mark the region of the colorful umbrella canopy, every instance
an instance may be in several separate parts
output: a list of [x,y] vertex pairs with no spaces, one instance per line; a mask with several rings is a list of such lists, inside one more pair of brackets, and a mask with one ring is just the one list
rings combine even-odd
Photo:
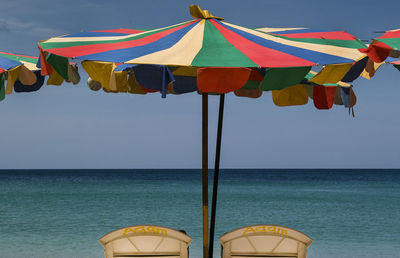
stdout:
[[[4,52],[0,52],[0,101],[5,98],[5,94],[11,94],[13,91],[18,92],[31,92],[39,90],[42,86],[44,84],[45,78],[41,73],[39,58],[31,56],[13,54]],[[78,73],[76,64],[68,63],[66,65],[69,81],[75,84],[79,83],[80,78]],[[61,85],[65,80],[55,72],[51,75],[47,81],[47,85]],[[6,87],[3,86],[6,79],[7,81]]]
[[371,77],[375,74],[376,71],[384,62],[392,64],[398,69],[400,70],[400,60],[399,62],[400,54],[400,28],[395,30],[387,31],[381,36],[373,40],[369,47],[367,48],[360,49],[360,52],[367,54],[369,57],[369,59],[363,76],[369,79]]
[[390,57],[400,58],[400,29],[395,30],[387,31],[381,36],[373,40],[369,47],[365,49],[360,49],[360,51],[367,54],[373,61],[377,63],[381,63],[385,61],[387,57],[392,56]]
[[3,72],[7,70],[10,70],[21,65],[23,65],[32,71],[39,70],[41,68],[37,68],[36,65],[38,61],[38,58],[36,57],[21,55],[13,54],[4,52],[0,52],[0,72]]
[[[212,18],[208,19],[198,19],[167,27],[143,32],[126,30],[112,31],[85,32],[53,38],[40,42],[39,45],[44,52],[71,58],[78,58],[82,60],[103,61],[117,63],[144,64],[153,64],[175,66],[214,67],[263,67],[267,68],[278,67],[300,67],[320,65],[350,63],[360,59],[364,56],[356,49],[366,47],[363,43],[351,35],[344,32],[332,32],[316,31],[305,29],[290,29],[270,30],[266,29],[252,30],[225,22],[220,18]],[[193,17],[202,18],[197,15],[192,11]]]
[[293,67],[348,63],[358,60],[363,56],[357,49],[366,46],[353,36],[344,32],[328,32],[305,29],[264,29],[252,30],[225,22],[220,19],[198,19],[167,27],[144,32],[127,30],[119,30],[90,32],[85,32],[53,38],[40,42],[39,45],[45,52],[72,58],[78,58],[82,60],[103,61],[118,63],[170,65],[175,66],[214,67]]
[[[18,55],[4,52],[0,52],[0,101],[4,99],[6,94],[12,94],[13,89],[17,92],[27,92],[39,90],[42,85],[45,79],[40,75],[40,69],[36,65],[38,61],[37,57],[28,56],[22,55]],[[8,81],[5,87],[4,84],[6,79]]]
[[[218,176],[224,94],[233,91],[237,96],[258,97],[264,91],[273,91],[274,102],[282,106],[306,104],[309,97],[313,98],[316,108],[329,109],[335,101],[336,86],[351,89],[351,85],[345,83],[354,81],[361,73],[366,65],[366,55],[357,50],[367,46],[350,34],[338,31],[333,32],[304,29],[250,29],[225,22],[223,18],[214,16],[196,6],[190,6],[190,12],[194,20],[158,29],[146,31],[115,30],[107,31],[83,32],[49,39],[40,42],[42,74],[58,74],[65,79],[70,79],[67,70],[68,58],[75,58],[81,60],[84,69],[96,83],[90,82],[90,87],[96,90],[102,88],[107,92],[126,92],[143,94],[154,91],[160,91],[164,97],[168,93],[181,93],[199,91],[203,97],[203,232],[204,258],[208,253],[208,176],[207,172],[208,128],[208,93],[216,93],[221,95],[217,147],[214,182],[217,182]],[[339,90],[342,99],[337,101],[349,107],[355,103],[355,97],[351,98],[350,90]],[[324,66],[319,73],[310,72],[311,66]],[[213,230],[210,230],[210,249],[212,258],[212,248]],[[213,212],[217,189],[214,183]]]
[[[42,61],[49,62],[51,66],[44,64],[43,67],[54,68],[63,78],[69,80],[64,65],[68,62],[63,58],[74,58],[85,60],[82,64],[92,79],[101,82],[94,88],[99,89],[100,84],[106,92],[127,92],[144,94],[148,92],[161,91],[164,97],[166,93],[183,93],[195,91],[224,93],[235,91],[236,96],[261,97],[262,91],[279,90],[295,85],[302,81],[313,65],[325,65],[324,69],[313,80],[316,85],[335,84],[342,80],[352,67],[353,78],[344,82],[351,82],[360,74],[363,67],[353,67],[353,63],[361,60],[365,55],[357,50],[367,46],[353,36],[343,31],[325,31],[300,28],[263,28],[254,30],[223,22],[221,18],[207,14],[195,7],[191,7],[191,15],[197,19],[168,27],[149,31],[142,31],[125,29],[83,32],[49,39],[39,43],[43,56]],[[127,70],[119,69],[116,64],[152,64],[168,66],[174,76],[164,81],[173,82],[169,89],[167,84],[159,86],[149,85],[147,80],[139,79],[138,75],[143,73],[143,69],[131,67],[137,78],[129,80]],[[215,79],[225,77],[222,84]],[[161,67],[153,70],[154,75]],[[256,68],[268,68],[261,71]],[[151,68],[146,68],[151,75]],[[45,75],[53,72],[44,71]],[[217,82],[211,86],[210,81]],[[229,67],[238,69],[224,69]],[[284,105],[295,105],[288,103]],[[209,15],[208,19],[203,19]]]
[[389,31],[388,31],[383,35],[377,39],[378,42],[382,42],[392,48],[390,53],[389,54],[389,58],[386,59],[386,63],[387,62],[394,65],[399,71],[400,69],[400,59],[399,61],[400,55],[400,29]]

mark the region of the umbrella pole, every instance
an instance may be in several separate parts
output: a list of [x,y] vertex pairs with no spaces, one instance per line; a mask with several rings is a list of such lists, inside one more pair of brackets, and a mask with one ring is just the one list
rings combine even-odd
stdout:
[[203,212],[203,258],[208,258],[209,251],[208,240],[208,93],[202,93],[202,190]]
[[222,133],[223,116],[224,108],[224,104],[225,94],[221,94],[220,96],[220,100],[218,120],[217,138],[216,147],[215,161],[214,178],[213,184],[212,205],[211,211],[210,228],[209,251],[209,258],[213,258],[213,250],[214,238],[215,226],[216,208],[217,200],[218,186],[218,182],[220,162],[221,143]]

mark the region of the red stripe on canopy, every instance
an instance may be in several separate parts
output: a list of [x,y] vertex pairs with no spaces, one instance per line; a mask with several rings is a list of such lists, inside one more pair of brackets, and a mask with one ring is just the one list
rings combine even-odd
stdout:
[[115,29],[111,30],[97,30],[92,32],[105,32],[118,33],[131,34],[135,34],[143,32],[142,30],[126,29]]
[[337,31],[333,32],[320,32],[300,33],[288,34],[284,34],[278,33],[280,34],[269,33],[271,34],[279,36],[284,36],[288,38],[311,38],[320,39],[339,40],[355,40],[357,39],[353,36],[345,32],[341,31]]
[[231,31],[219,24],[213,20],[209,20],[220,32],[224,36],[227,41],[244,54],[250,59],[261,67],[275,67],[298,66],[313,66],[317,64],[301,58],[272,49],[261,46]]
[[5,70],[1,68],[0,69],[0,74],[4,72],[5,72]]
[[127,41],[123,42],[113,43],[108,43],[87,45],[68,47],[61,48],[47,49],[44,51],[51,53],[62,56],[72,58],[81,56],[86,55],[94,54],[113,50],[130,48],[145,45],[153,42],[178,30],[188,26],[198,21],[193,21],[186,24],[167,30],[157,33],[148,36],[140,39]]
[[379,37],[378,38],[378,39],[389,38],[399,38],[400,36],[400,30],[395,30],[397,31],[388,31],[383,35]]

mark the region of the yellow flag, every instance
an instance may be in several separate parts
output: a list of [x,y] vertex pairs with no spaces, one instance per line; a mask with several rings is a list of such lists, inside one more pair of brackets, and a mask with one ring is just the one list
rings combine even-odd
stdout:
[[281,90],[273,90],[272,92],[272,96],[274,104],[278,106],[287,106],[300,105],[304,105],[308,103],[308,93],[305,85],[301,84],[285,88]]
[[84,69],[89,75],[93,80],[98,81],[101,83],[102,87],[109,91],[116,91],[117,89],[113,72],[116,66],[114,63],[107,62],[93,61],[83,61],[81,64]]
[[12,93],[14,84],[18,77],[22,67],[21,65],[19,66],[14,68],[10,70],[8,70],[8,74],[6,90],[5,92],[6,94],[10,94]]
[[55,69],[53,69],[52,73],[49,77],[47,81],[47,85],[54,85],[59,86],[63,83],[64,79],[62,76],[57,73]]
[[348,63],[346,64],[334,64],[325,66],[318,74],[313,77],[310,81],[315,83],[319,85],[328,84],[335,84],[339,82],[346,74],[351,68],[352,67],[352,63]]

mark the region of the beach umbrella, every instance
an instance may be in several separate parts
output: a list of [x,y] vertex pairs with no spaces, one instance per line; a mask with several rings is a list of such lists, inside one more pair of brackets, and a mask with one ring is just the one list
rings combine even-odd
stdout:
[[[13,54],[12,53],[0,52],[0,101],[4,99],[6,94],[11,94],[13,91],[18,92],[36,91],[42,86],[44,78],[40,74],[40,69],[36,65],[39,58],[30,56]],[[4,85],[6,79],[7,81],[6,85]]]
[[375,38],[369,46],[368,48],[362,49],[360,51],[367,54],[373,61],[377,63],[381,63],[385,61],[388,57],[399,58],[400,56],[400,29],[395,29],[397,30],[392,30],[384,32],[384,34],[379,37]]
[[400,54],[400,29],[393,30],[382,32],[378,32],[384,34],[372,40],[368,48],[360,49],[361,52],[367,54],[370,59],[366,67],[367,76],[363,76],[368,78],[369,73],[373,76],[378,68],[385,62],[392,64],[398,69],[400,70],[400,60],[399,62]]
[[[0,101],[5,98],[5,94],[10,94],[14,91],[18,93],[25,92],[33,92],[39,90],[42,86],[44,84],[45,78],[42,74],[40,66],[40,61],[38,57],[23,55],[11,54],[13,53],[0,52]],[[67,62],[66,66],[70,81],[66,81],[75,84],[79,83],[80,79],[76,64]],[[54,72],[49,77],[47,81],[47,85],[61,85],[65,80],[58,73]],[[5,80],[8,81],[5,87],[4,84]]]
[[[226,93],[232,92],[241,97],[260,97],[263,91],[273,91],[274,103],[284,106],[306,104],[311,96],[317,108],[330,109],[335,101],[336,87],[351,88],[349,84],[359,76],[365,67],[365,55],[357,49],[366,47],[362,42],[350,34],[339,31],[333,32],[304,29],[250,29],[225,22],[223,18],[214,16],[207,11],[193,5],[189,9],[194,20],[162,28],[146,31],[113,30],[109,31],[82,32],[44,40],[38,44],[41,54],[42,75],[51,75],[55,73],[68,80],[67,65],[69,58],[82,60],[81,65],[91,78],[88,83],[93,90],[102,89],[106,92],[123,92],[141,94],[152,92],[161,92],[163,98],[169,93],[178,94],[196,91],[202,95],[202,157],[203,231],[203,255],[212,257],[212,251],[220,151],[221,144],[224,98]],[[208,94],[220,94],[220,104],[214,179],[213,204],[210,233],[210,243],[208,243]],[[323,68],[317,73],[310,72],[313,66]]]
[[376,42],[382,42],[378,44],[385,44],[389,46],[389,50],[390,50],[388,58],[386,60],[387,63],[392,64],[400,71],[400,59],[399,61],[400,55],[400,29],[396,29],[396,30],[387,31],[381,36],[376,39]]

